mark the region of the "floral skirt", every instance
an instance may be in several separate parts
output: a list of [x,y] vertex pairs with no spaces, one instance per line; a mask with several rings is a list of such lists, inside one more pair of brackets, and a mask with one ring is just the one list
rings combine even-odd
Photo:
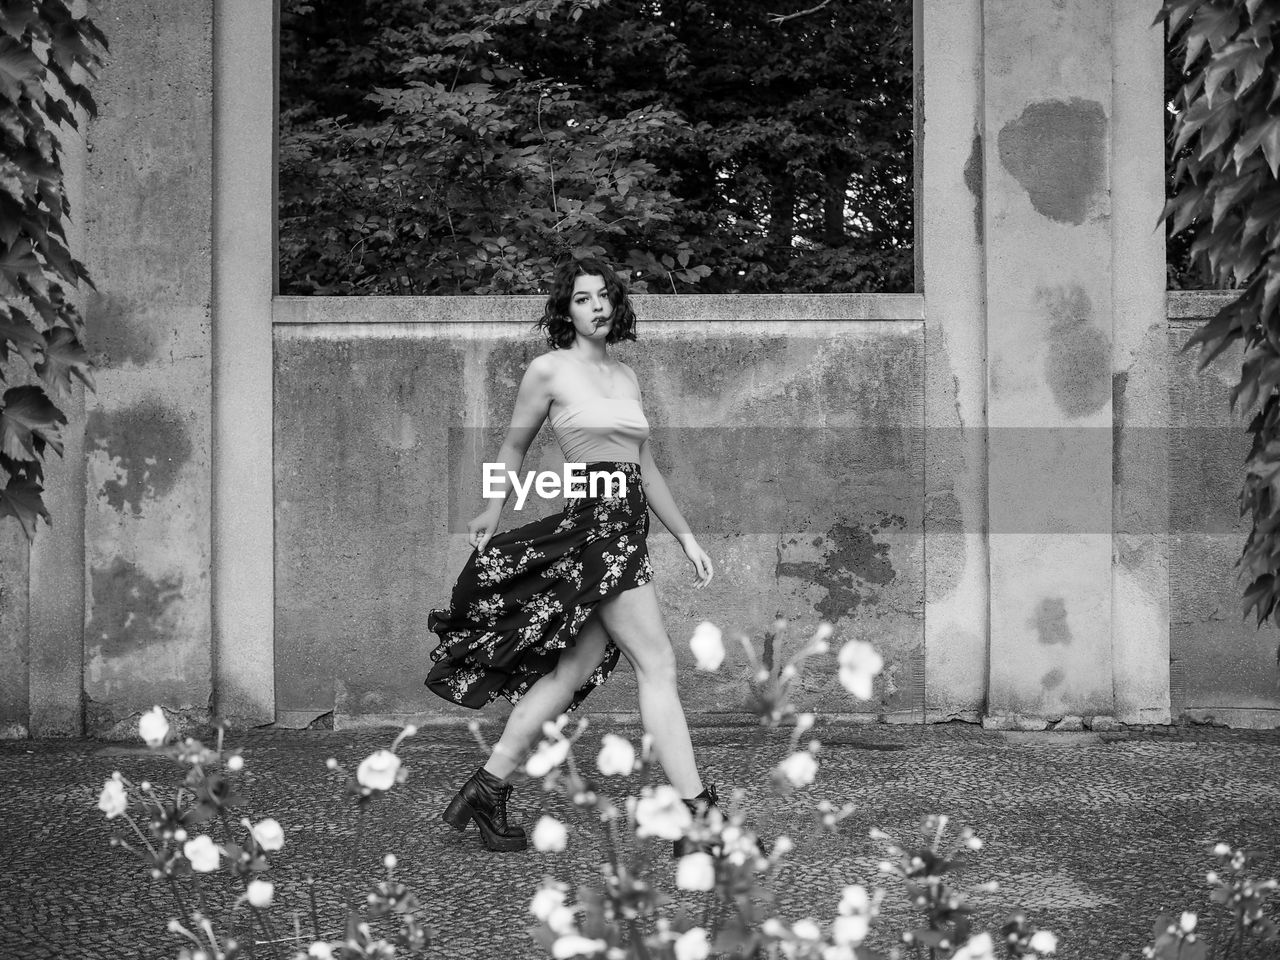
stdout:
[[[448,609],[431,611],[427,627],[441,639],[430,655],[434,663],[425,682],[439,697],[469,708],[478,709],[502,695],[514,703],[544,674],[554,669],[562,652],[572,645],[603,599],[652,580],[652,569],[647,550],[648,508],[637,463],[598,462],[587,465],[587,475],[601,471],[622,473],[626,485],[622,494],[600,488],[583,498],[567,499],[563,512],[493,536],[482,553],[473,551],[456,582]],[[618,662],[619,648],[609,639],[602,661],[574,696],[568,710],[575,710],[592,690],[607,679]]]

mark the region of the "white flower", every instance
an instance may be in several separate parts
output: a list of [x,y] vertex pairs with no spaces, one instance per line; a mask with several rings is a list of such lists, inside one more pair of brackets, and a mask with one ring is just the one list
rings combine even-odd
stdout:
[[715,885],[715,871],[713,858],[707,852],[695,852],[681,857],[677,866],[676,883],[678,888],[691,891],[711,891]]
[[858,946],[869,933],[869,920],[866,914],[854,913],[855,914],[837,916],[832,923],[832,937],[837,945]]
[[838,944],[824,947],[821,956],[823,960],[856,960],[852,947],[848,945]]
[[710,946],[706,930],[701,927],[694,927],[679,936],[674,943],[674,953],[676,960],[706,960],[710,952]]
[[367,756],[358,767],[356,777],[359,784],[367,789],[387,791],[396,783],[401,764],[400,758],[395,754],[383,748]]
[[809,918],[805,918],[796,922],[792,927],[792,931],[795,936],[801,939],[815,941],[821,938],[821,931],[816,922]]
[[994,947],[992,939],[988,933],[983,932],[973,937],[953,955],[952,960],[995,960]]
[[842,915],[866,914],[870,912],[871,904],[866,888],[859,884],[845,886],[842,892],[842,896],[837,911]]
[[[1051,954],[1056,952],[1057,942],[1056,935],[1046,930],[1038,930],[1031,937],[1028,944],[1031,950],[1038,954]],[[1183,913],[1184,921],[1187,916],[1192,916],[1192,927],[1194,927],[1194,914]]]
[[561,936],[576,932],[576,923],[574,919],[574,912],[570,907],[562,905],[552,909],[546,919],[546,923],[553,933]]
[[246,892],[247,899],[251,906],[258,909],[266,909],[271,906],[273,899],[274,887],[272,883],[265,880],[255,879],[249,883]]
[[334,960],[332,949],[328,943],[316,941],[312,943],[308,950],[307,956],[316,960]]
[[536,850],[544,852],[554,852],[563,851],[567,844],[567,830],[563,823],[552,817],[544,815],[539,820],[534,828],[531,840]]
[[794,848],[794,843],[788,835],[784,834],[776,838],[773,848],[771,856],[776,857],[784,856],[790,853]]
[[394,870],[398,863],[396,856],[392,853],[388,853],[384,855],[383,861],[384,867],[388,870]]
[[242,755],[236,754],[228,758],[226,765],[227,769],[232,772],[238,772],[242,770],[244,766],[244,761]]
[[725,655],[721,629],[704,620],[695,629],[689,643],[695,658],[697,668],[706,671],[716,671],[723,662]]
[[1218,856],[1228,856],[1232,851],[1229,845],[1224,842],[1218,842],[1213,849],[1213,853]]
[[656,836],[666,840],[678,840],[692,824],[692,818],[687,807],[674,787],[662,785],[646,792],[639,800],[636,806],[635,817],[637,824],[637,837]]
[[532,900],[529,907],[530,912],[540,921],[547,921],[553,910],[564,905],[565,891],[555,886],[544,885],[539,888]]
[[597,759],[597,766],[603,776],[623,776],[632,773],[635,765],[636,757],[634,747],[627,739],[610,733],[602,737],[602,747]]
[[599,939],[590,939],[577,934],[570,934],[560,937],[553,943],[552,954],[555,960],[569,960],[574,957],[585,956],[590,957],[602,952],[607,948],[607,943]]
[[526,772],[533,777],[543,777],[566,760],[571,745],[564,739],[545,740],[528,759],[525,766]]
[[797,739],[814,726],[816,718],[814,713],[809,712],[797,714],[792,736]]
[[221,851],[208,835],[202,835],[187,841],[183,847],[183,852],[195,872],[212,872],[218,869]]
[[778,764],[776,772],[793,787],[801,788],[812,784],[816,776],[818,765],[817,761],[811,752],[806,750],[793,753]]
[[864,701],[872,698],[874,677],[880,673],[884,664],[882,658],[871,644],[857,640],[849,640],[842,648],[839,654],[839,681],[855,697]]
[[274,851],[282,849],[285,839],[281,825],[274,818],[267,818],[254,825],[251,830],[252,835],[256,843],[265,851]]
[[105,781],[98,802],[97,806],[105,815],[108,820],[127,812],[128,798],[122,782],[114,777]]
[[170,729],[168,722],[161,707],[157,705],[140,717],[139,724],[139,734],[149,747],[157,747],[163,745],[168,737]]
[[[1181,914],[1179,925],[1181,931],[1185,934],[1193,933],[1197,924],[1197,915],[1193,912],[1188,911]],[[1053,952],[1051,950],[1039,952]],[[1054,942],[1056,948],[1056,939]]]

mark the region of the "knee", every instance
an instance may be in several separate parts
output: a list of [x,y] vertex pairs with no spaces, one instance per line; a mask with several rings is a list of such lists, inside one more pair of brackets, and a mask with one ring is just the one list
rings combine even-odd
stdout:
[[632,659],[638,682],[649,684],[674,684],[676,679],[676,659],[674,651],[669,640],[664,636],[644,645],[643,651]]

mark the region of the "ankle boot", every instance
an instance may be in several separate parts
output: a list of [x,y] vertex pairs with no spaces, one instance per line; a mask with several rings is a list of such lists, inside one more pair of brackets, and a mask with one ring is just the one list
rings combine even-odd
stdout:
[[[696,823],[701,820],[705,823],[712,806],[719,810],[715,784],[709,784],[695,798],[682,800],[689,810]],[[703,852],[714,855],[718,850],[719,844],[702,842],[682,837],[673,842],[673,856],[677,859],[690,853]]]
[[462,787],[442,814],[444,821],[460,831],[473,819],[480,831],[483,844],[488,850],[506,852],[526,850],[528,845],[526,833],[520,826],[508,826],[506,805],[513,789],[511,785],[489,773],[480,767]]

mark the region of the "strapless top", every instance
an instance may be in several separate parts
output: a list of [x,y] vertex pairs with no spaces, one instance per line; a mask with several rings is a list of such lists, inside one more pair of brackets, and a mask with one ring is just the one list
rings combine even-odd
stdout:
[[589,463],[599,461],[639,462],[640,446],[649,435],[649,426],[640,402],[632,398],[599,398],[569,405],[549,419],[550,424],[567,463]]

